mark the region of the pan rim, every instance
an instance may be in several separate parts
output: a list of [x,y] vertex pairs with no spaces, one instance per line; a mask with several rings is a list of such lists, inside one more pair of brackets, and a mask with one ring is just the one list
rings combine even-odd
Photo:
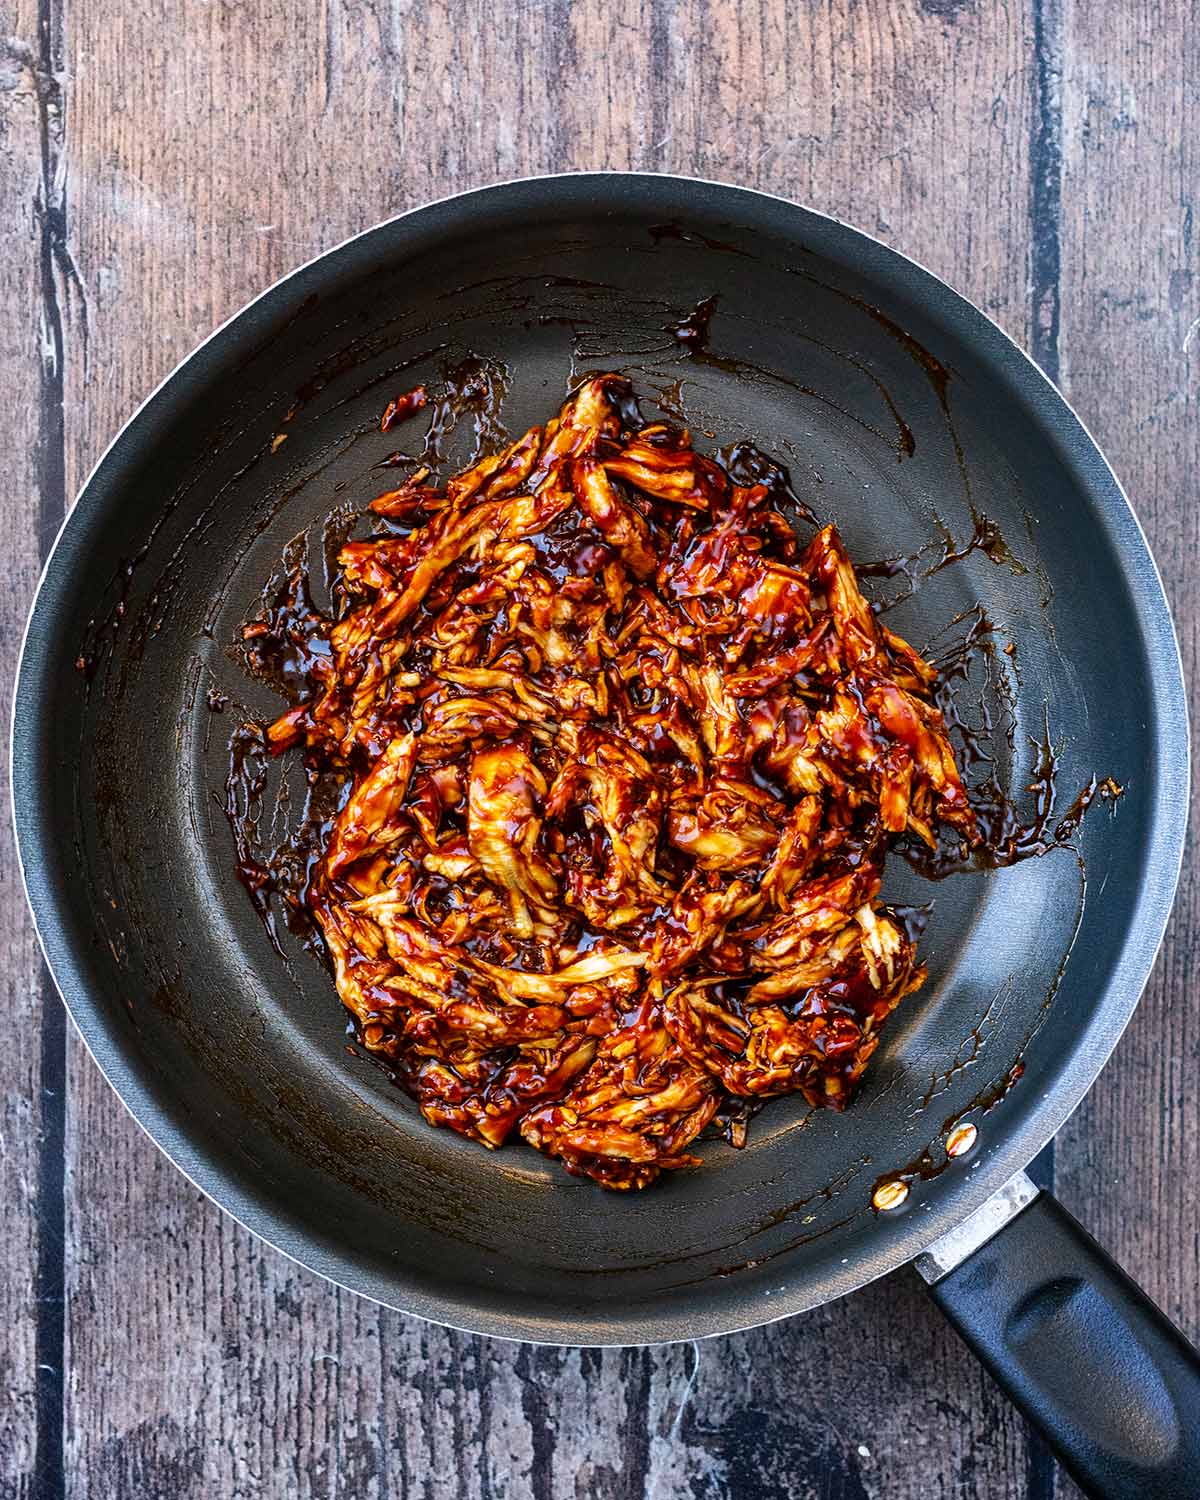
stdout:
[[[774,1322],[856,1289],[912,1259],[1027,1164],[1077,1107],[1118,1042],[1141,997],[1166,927],[1181,869],[1190,782],[1188,706],[1176,634],[1161,577],[1137,514],[1095,439],[1056,386],[995,321],[920,263],[852,224],[781,196],[712,180],[665,173],[599,171],[515,178],[443,196],[371,226],[299,265],[241,306],[170,371],[122,425],[87,476],[46,557],[23,633],[13,697],[10,738],[12,816],[21,878],[47,968],[88,1053],[132,1117],[190,1183],[239,1223],[296,1263],[370,1300],[455,1329],[498,1337],[573,1346],[628,1345],[723,1335]],[[89,492],[118,449],[143,443],[136,429],[151,423],[155,407],[180,374],[257,306],[286,299],[288,287],[321,262],[333,264],[353,247],[453,204],[465,224],[485,201],[544,191],[595,212],[595,190],[622,186],[701,193],[700,211],[752,207],[792,223],[780,226],[796,240],[815,229],[855,248],[926,294],[937,316],[959,328],[988,366],[1004,368],[1039,409],[1039,422],[1070,465],[1092,470],[1085,487],[1091,502],[1117,530],[1156,689],[1153,740],[1159,774],[1147,820],[1146,878],[1136,910],[1087,1027],[1064,1064],[1056,1088],[1013,1121],[994,1155],[922,1215],[909,1215],[888,1238],[826,1277],[784,1280],[767,1303],[739,1301],[730,1282],[717,1311],[688,1305],[703,1300],[675,1294],[650,1317],[613,1312],[528,1318],[500,1304],[470,1304],[408,1276],[375,1274],[272,1199],[249,1192],[223,1162],[193,1145],[174,1101],[128,1057],[100,1002],[91,997],[82,962],[58,913],[31,811],[38,799],[32,726],[38,695],[31,683],[34,627],[47,602],[56,570],[70,570],[62,555],[88,515]]]

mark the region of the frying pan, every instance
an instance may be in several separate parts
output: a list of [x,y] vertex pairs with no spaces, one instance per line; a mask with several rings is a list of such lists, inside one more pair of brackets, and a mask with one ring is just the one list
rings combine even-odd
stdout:
[[[1074,1109],[1129,1021],[1161,939],[1178,875],[1188,794],[1188,740],[1181,666],[1160,579],[1135,516],[1095,444],[1055,390],[993,323],[922,268],[846,225],[772,197],[694,180],[608,173],[512,182],[430,205],[363,234],[285,278],[212,336],[143,404],[90,476],[42,576],[20,663],[13,732],[15,818],[27,889],[51,972],[93,1056],[138,1122],[200,1189],[277,1248],[339,1284],[416,1315],[485,1334],[572,1344],[628,1344],[723,1334],[803,1311],[916,1259],[932,1293],[1084,1484],[1105,1495],[1195,1494],[1200,1487],[1200,1383],[1194,1351],[1023,1169]],[[893,1018],[856,1104],[842,1116],[782,1098],[760,1112],[744,1150],[708,1142],[703,1166],[633,1195],[609,1194],[520,1145],[494,1155],[423,1123],[411,1101],[349,1043],[329,973],[281,923],[273,940],[238,880],[225,802],[230,729],[281,704],[232,660],[231,647],[289,541],[307,534],[319,593],[322,539],[390,483],[389,454],[420,452],[422,424],[381,435],[381,407],[417,382],[449,391],[466,360],[489,398],[442,412],[448,466],[464,462],[472,447],[543,420],[585,369],[625,370],[649,412],[682,413],[701,447],[746,435],[788,467],[797,494],[840,527],[856,560],[910,559],[875,571],[872,586],[894,629],[933,653],[976,623],[997,649],[963,671],[982,714],[993,693],[991,752],[1002,785],[1020,790],[1053,767],[1062,796],[1032,859],[928,883],[898,862],[884,891],[895,901],[933,904],[923,945],[931,979]],[[1080,819],[1064,802],[1094,776],[1124,790]],[[964,1121],[978,1128],[974,1150],[950,1157],[946,1131]],[[910,1188],[894,1212],[872,1206],[880,1180]],[[286,823],[285,768],[261,815]]]

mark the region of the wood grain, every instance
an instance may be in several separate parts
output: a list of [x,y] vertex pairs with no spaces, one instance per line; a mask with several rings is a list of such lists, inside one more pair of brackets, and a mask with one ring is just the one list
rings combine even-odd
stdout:
[[[1103,20],[1085,4],[1067,6],[1063,76],[1062,369],[1064,387],[1113,463],[1151,540],[1175,614],[1195,726],[1200,705],[1200,514],[1194,501],[1200,454],[1200,102],[1197,91],[1200,45],[1191,17],[1168,4],[1157,4],[1135,19],[1119,9]],[[1193,1339],[1200,1338],[1200,1238],[1197,1233],[1200,1095],[1200,1016],[1200,866],[1195,851],[1200,827],[1193,798],[1191,840],[1169,933],[1151,984],[1111,1064],[1060,1138],[1060,1187],[1067,1203]]]
[[[0,798],[6,811],[0,831],[0,973],[6,1026],[0,1069],[0,1322],[6,1333],[0,1353],[0,1495],[24,1497],[57,1480],[61,1402],[61,1285],[55,1269],[62,1257],[61,1188],[64,1017],[44,974],[24,896],[9,827],[8,756],[0,773]],[[39,34],[37,11],[24,1],[4,11],[0,37],[0,304],[0,387],[5,393],[6,474],[1,503],[5,539],[0,607],[0,722],[9,723],[12,673],[45,542],[62,504],[60,397],[61,349],[47,316],[47,278],[53,280],[54,167],[58,157],[57,91],[47,69],[49,38]]]
[[[61,253],[44,284],[45,229],[33,216],[46,143],[60,149],[24,79],[41,44],[35,15],[8,22],[20,53],[0,76],[7,213],[0,223],[0,287],[20,316],[0,336],[6,389],[37,388],[48,288],[63,325],[66,431],[57,448],[72,490],[137,403],[187,349],[264,284],[353,231],[429,197],[523,173],[604,166],[698,173],[782,192],[860,224],[942,273],[1068,381],[1151,521],[1195,663],[1197,520],[1183,499],[1197,464],[1194,389],[1200,333],[1182,347],[1200,307],[1185,199],[1197,132],[1184,22],[1159,0],[1156,30],[1040,0],[995,9],[962,0],[830,0],[800,9],[779,0],[583,0],[449,7],[326,0],[319,6],[118,0],[70,12],[65,21],[63,172],[48,181],[66,200]],[[710,1344],[602,1353],[524,1348],[434,1329],[338,1292],[265,1249],[193,1191],[131,1123],[76,1041],[70,1042],[62,1274],[67,1298],[62,1478],[36,1474],[32,1219],[39,1047],[33,956],[5,844],[0,881],[15,1048],[4,1059],[3,1225],[10,1413],[0,1413],[0,1495],[466,1497],[776,1496],[945,1500],[1056,1493],[1043,1451],[903,1275],[789,1324]],[[1199,940],[1200,893],[1193,863],[1159,978],[1115,1064],[1066,1136],[1057,1159],[1073,1205],[1194,1333],[1196,1326],[1194,1084],[1197,1031],[1186,1005]],[[52,386],[32,416],[8,411],[12,451],[31,466],[9,486],[18,537],[0,622],[8,652],[34,576],[34,495],[54,509]],[[67,251],[78,266],[87,306],[71,289]]]

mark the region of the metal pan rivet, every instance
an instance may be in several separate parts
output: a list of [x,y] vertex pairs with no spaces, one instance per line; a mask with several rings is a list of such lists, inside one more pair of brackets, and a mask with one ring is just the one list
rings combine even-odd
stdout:
[[899,1207],[908,1196],[909,1188],[907,1184],[900,1180],[890,1180],[879,1185],[874,1191],[872,1201],[874,1208],[880,1211],[888,1211]]
[[974,1124],[968,1122],[957,1125],[950,1133],[946,1145],[946,1150],[949,1157],[954,1158],[964,1155],[974,1147],[978,1136],[978,1130]]

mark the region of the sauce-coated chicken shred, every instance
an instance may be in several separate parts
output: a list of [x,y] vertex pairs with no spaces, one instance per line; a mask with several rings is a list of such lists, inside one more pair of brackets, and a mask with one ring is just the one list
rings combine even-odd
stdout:
[[691,1142],[729,1102],[800,1091],[812,1105],[846,1106],[892,1008],[925,978],[909,935],[878,898],[885,852],[898,835],[933,843],[939,821],[972,842],[976,826],[934,701],[935,669],[874,617],[835,529],[828,525],[803,546],[769,486],[739,486],[677,427],[641,423],[626,380],[607,374],[586,380],[551,421],[439,486],[424,472],[372,503],[387,532],[341,549],[338,619],[314,620],[304,659],[308,697],[267,730],[275,753],[302,745],[312,767],[343,776],[348,790],[311,884],[310,901],[362,1044],[388,1061],[428,1119],[496,1148],[513,1134],[612,1188],[645,1187],[664,1169],[695,1164]]

